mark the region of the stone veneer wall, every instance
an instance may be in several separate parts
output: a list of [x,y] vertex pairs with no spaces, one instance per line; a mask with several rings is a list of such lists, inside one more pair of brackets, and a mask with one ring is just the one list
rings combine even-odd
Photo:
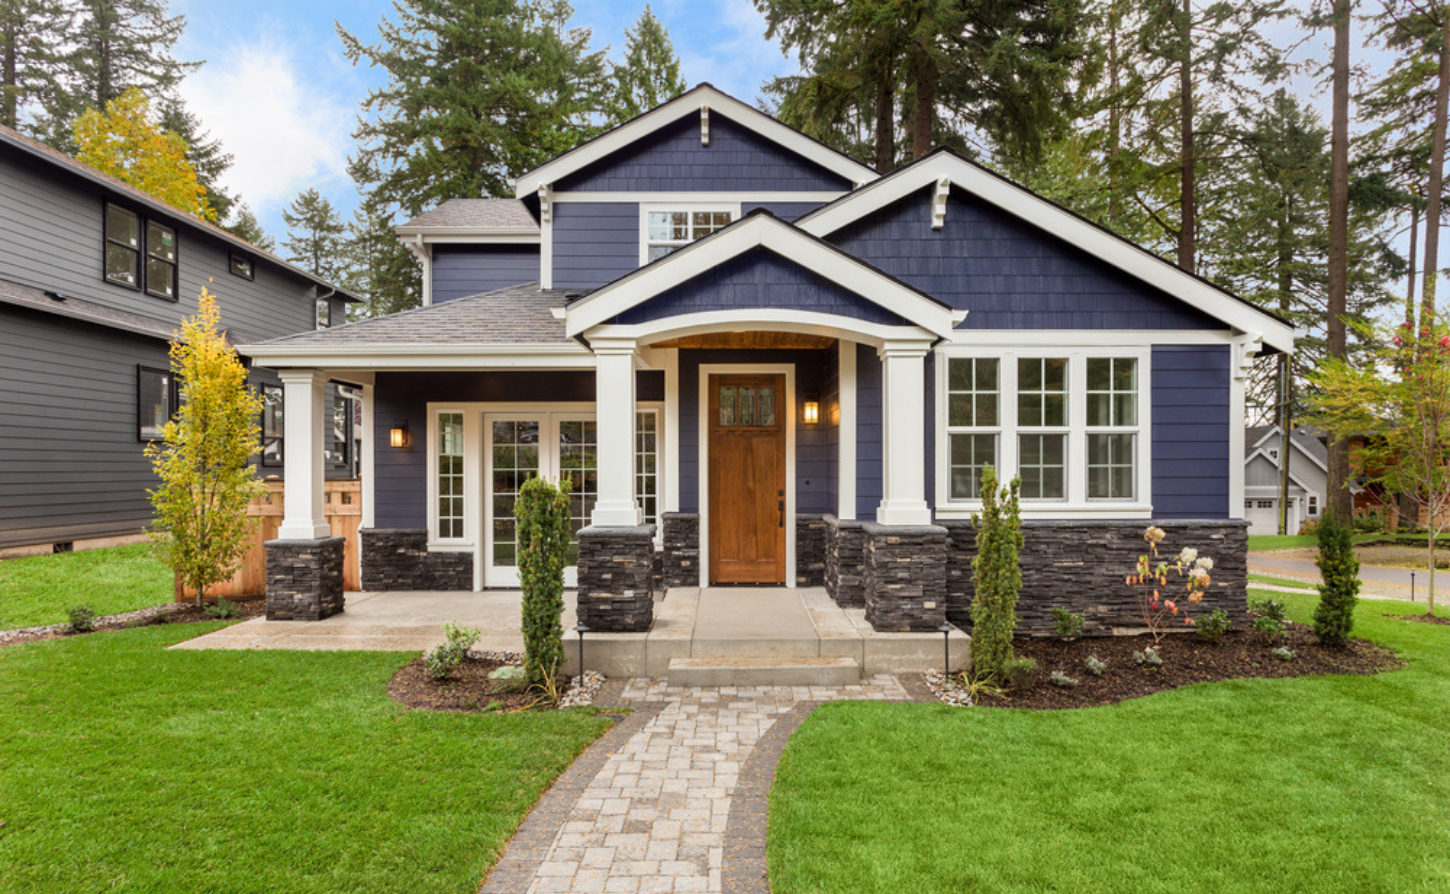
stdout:
[[359,530],[361,552],[361,588],[366,591],[472,591],[474,575],[474,558],[472,552],[428,552],[426,529],[391,529],[363,528]]
[[866,547],[865,599],[866,619],[877,632],[934,632],[944,623],[946,612],[946,584],[947,530],[939,526],[893,526],[865,523]]
[[[1111,635],[1115,628],[1140,628],[1134,591],[1123,582],[1147,547],[1143,537],[1148,521],[1027,521],[1023,523],[1024,545],[1020,555],[1023,581],[1017,608],[1019,633],[1052,634],[1051,608],[1058,605],[1084,614],[1086,635]],[[1195,615],[1222,607],[1240,628],[1247,626],[1247,521],[1237,520],[1167,520],[1150,522],[1165,530],[1166,538],[1159,546],[1161,559],[1170,559],[1188,546],[1213,559],[1212,584],[1199,605],[1192,607]],[[947,532],[947,618],[959,626],[968,625],[972,596],[971,559],[975,552],[975,535],[970,522],[944,522]],[[1172,577],[1167,592],[1182,589]]]
[[605,527],[587,526],[578,533],[579,546],[577,598],[578,620],[593,632],[643,632],[649,630],[653,616],[654,525],[636,526]]
[[663,545],[663,587],[694,587],[700,584],[700,516],[696,513],[663,513],[661,517]]
[[826,580],[827,532],[826,516],[818,515],[796,515],[796,585],[803,587],[824,587]]
[[274,540],[265,542],[266,578],[266,616],[268,620],[319,620],[344,611],[344,537],[330,537],[311,540]]
[[832,599],[842,608],[860,608],[865,606],[866,580],[866,535],[862,522],[841,520],[830,514],[823,517],[825,528],[825,586]]

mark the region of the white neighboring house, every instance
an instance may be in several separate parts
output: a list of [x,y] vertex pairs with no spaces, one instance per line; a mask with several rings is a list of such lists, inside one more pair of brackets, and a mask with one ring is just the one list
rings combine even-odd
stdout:
[[[1278,534],[1280,469],[1283,440],[1278,425],[1247,427],[1245,435],[1245,517],[1250,523],[1249,534]],[[1316,432],[1305,428],[1292,429],[1290,441],[1287,533],[1296,534],[1305,521],[1319,519],[1324,504],[1327,480],[1327,448]]]

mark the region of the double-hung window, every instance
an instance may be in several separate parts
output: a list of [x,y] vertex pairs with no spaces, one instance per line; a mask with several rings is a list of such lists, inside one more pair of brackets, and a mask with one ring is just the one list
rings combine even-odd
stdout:
[[1094,500],[1132,500],[1136,493],[1136,467],[1138,412],[1138,362],[1136,358],[1090,357],[1086,359],[1087,389],[1086,397],[1087,497]]
[[976,357],[948,359],[948,406],[947,411],[949,482],[950,499],[978,499],[981,475],[986,466],[998,464],[998,444],[1001,427],[999,373],[1000,362],[997,358]]
[[1068,386],[1069,381],[1068,358],[1018,358],[1017,365],[1017,383],[1018,471],[1022,480],[1021,495],[1024,500],[1063,500],[1067,496],[1069,413]]
[[640,264],[644,265],[663,257],[727,226],[739,217],[739,204],[710,203],[685,207],[641,206],[642,227]]
[[104,277],[108,282],[145,292],[150,295],[170,301],[178,300],[178,250],[176,229],[146,218],[121,206],[106,203],[104,225],[105,232]]

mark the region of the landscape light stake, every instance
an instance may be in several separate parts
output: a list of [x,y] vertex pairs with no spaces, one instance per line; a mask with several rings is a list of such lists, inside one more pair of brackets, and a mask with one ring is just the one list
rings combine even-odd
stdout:
[[954,628],[949,624],[945,623],[937,629],[944,634],[944,679],[950,679],[950,673],[949,638],[951,633]]
[[1411,602],[1415,603],[1415,584],[1416,572],[1413,570],[1410,571],[1411,585]]
[[582,680],[584,672],[584,634],[590,629],[581,622],[573,629],[578,635],[579,667],[578,672],[582,686]]

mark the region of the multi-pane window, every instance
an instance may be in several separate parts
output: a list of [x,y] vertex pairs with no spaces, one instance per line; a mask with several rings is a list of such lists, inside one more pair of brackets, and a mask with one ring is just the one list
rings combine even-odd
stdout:
[[953,358],[948,361],[947,412],[950,498],[955,499],[976,499],[979,495],[981,475],[986,466],[997,463],[998,432],[1000,425],[1000,403],[999,360],[995,358]]
[[1068,371],[1068,358],[1020,358],[1017,363],[1018,472],[1022,480],[1021,495],[1023,499],[1065,499],[1067,483]]
[[178,402],[174,377],[170,371],[138,366],[138,439],[144,441],[161,440],[164,436],[164,427],[177,408]]
[[733,212],[726,210],[683,210],[651,210],[647,212],[646,231],[646,261],[653,261],[729,225],[733,218]]
[[177,243],[175,230],[149,220],[146,227],[146,276],[145,289],[148,294],[173,301],[177,299]]
[[1086,362],[1087,378],[1087,495],[1089,499],[1107,499],[1130,500],[1135,497],[1138,408],[1137,360],[1133,358],[1088,358]]
[[719,425],[724,426],[753,426],[772,427],[776,425],[776,413],[775,388],[771,386],[725,386],[720,388]]
[[589,524],[589,519],[598,496],[597,443],[597,424],[591,420],[561,420],[559,424],[559,475],[561,483],[567,482],[570,507],[570,543],[566,557],[566,565],[577,564],[578,549],[577,542],[578,531]]
[[438,415],[437,440],[437,464],[438,538],[443,539],[458,539],[464,537],[464,465],[463,442],[463,413],[442,413]]
[[155,220],[146,220],[136,213],[108,202],[105,207],[104,229],[105,233],[104,278],[109,282],[143,291],[153,296],[173,301],[178,299],[178,251],[176,230]]
[[515,507],[522,485],[540,474],[540,423],[536,420],[501,420],[492,422],[492,484],[493,560],[495,565],[512,566],[517,564],[517,529]]
[[657,466],[659,458],[658,423],[658,412],[653,410],[638,411],[636,438],[636,475],[635,490],[642,509],[644,524],[658,524],[658,471]]
[[262,405],[262,415],[261,430],[262,446],[261,461],[262,465],[280,465],[283,461],[283,387],[275,385],[265,384],[261,387]]

